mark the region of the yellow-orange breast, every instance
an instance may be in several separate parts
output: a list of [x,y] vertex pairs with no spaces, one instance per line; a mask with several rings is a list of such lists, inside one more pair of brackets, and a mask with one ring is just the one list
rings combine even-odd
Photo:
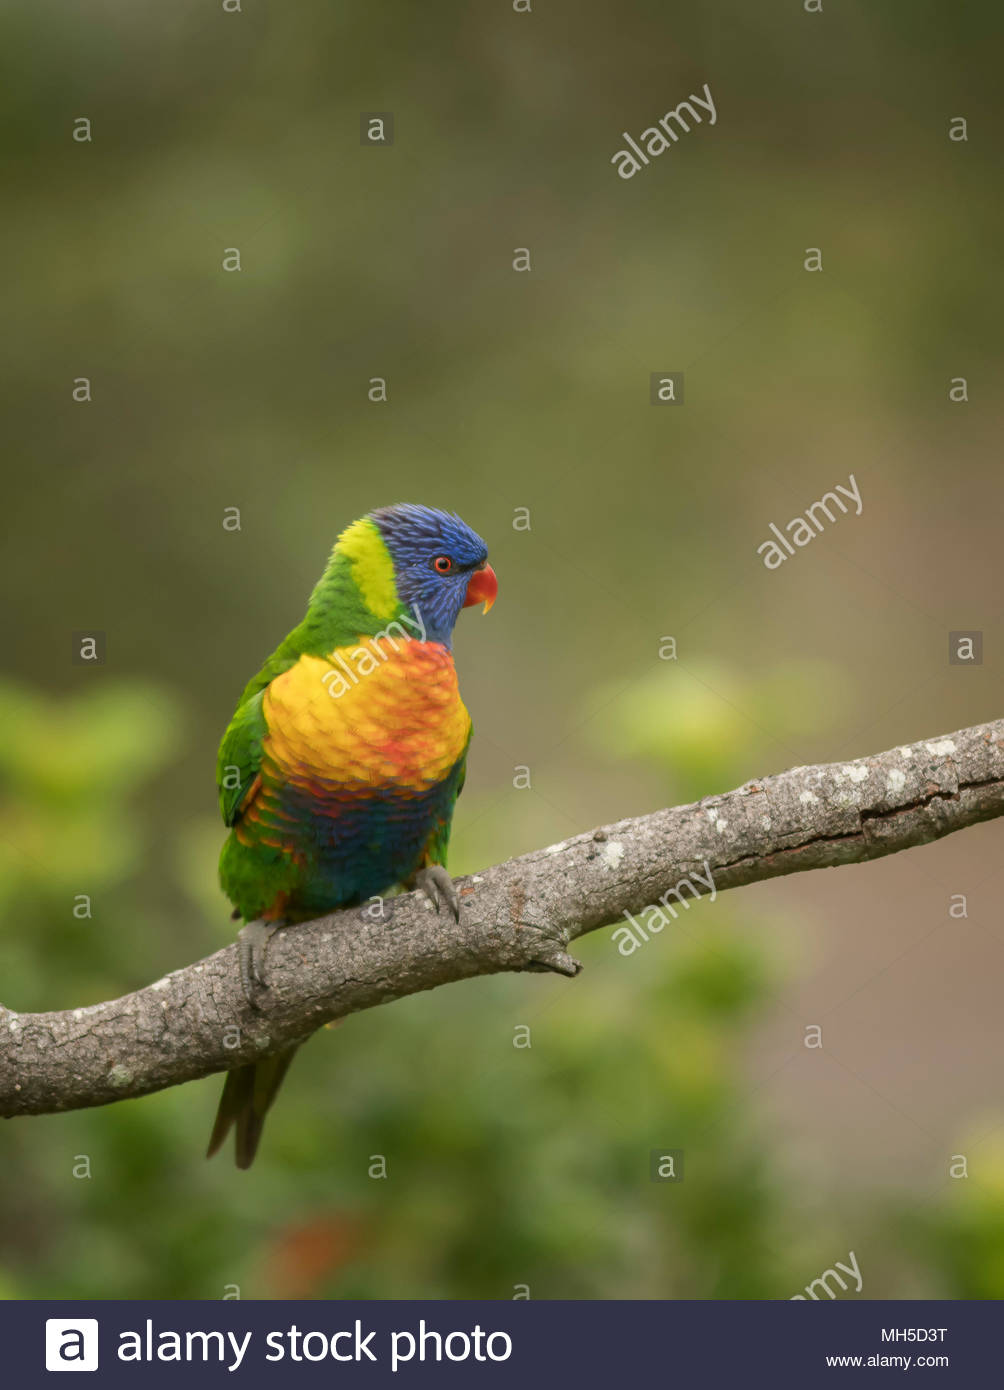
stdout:
[[265,693],[263,708],[269,732],[264,744],[263,770],[267,779],[299,785],[323,797],[327,791],[336,795],[348,788],[377,791],[388,789],[422,791],[446,778],[464,751],[470,735],[471,720],[460,697],[451,653],[439,644],[392,637],[378,638],[361,637],[357,646],[340,648],[325,658],[302,656],[292,668],[272,681]]

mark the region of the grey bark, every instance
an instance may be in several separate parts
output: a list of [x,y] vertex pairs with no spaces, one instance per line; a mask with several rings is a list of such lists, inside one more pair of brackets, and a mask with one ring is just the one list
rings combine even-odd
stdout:
[[269,991],[259,1012],[248,1007],[240,987],[236,948],[232,945],[121,998],[59,1013],[18,1014],[0,1006],[0,1116],[41,1114],[99,1105],[148,1093],[236,1066],[303,1040],[324,1023],[445,983],[497,972],[547,968],[573,976],[579,967],[566,951],[570,940],[644,910],[689,880],[691,893],[717,892],[781,875],[865,861],[920,845],[1004,812],[1004,720],[843,763],[797,768],[695,803],[613,823],[457,881],[463,908],[460,924],[415,893],[387,900],[383,920],[357,907],[283,930],[272,939],[268,955]]

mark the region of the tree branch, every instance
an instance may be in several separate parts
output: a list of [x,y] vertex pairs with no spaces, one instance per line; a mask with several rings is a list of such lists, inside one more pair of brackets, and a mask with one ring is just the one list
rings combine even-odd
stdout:
[[0,1116],[43,1114],[99,1105],[148,1093],[248,1062],[305,1039],[326,1022],[452,981],[504,971],[550,968],[571,976],[579,968],[565,950],[570,940],[653,905],[677,887],[684,895],[715,892],[798,871],[862,862],[926,843],[1004,812],[1004,719],[851,762],[794,769],[688,805],[618,822],[486,870],[458,883],[464,911],[459,925],[414,893],[387,900],[382,921],[363,908],[345,910],[277,933],[268,950],[270,989],[261,1012],[249,1009],[242,994],[234,945],[122,998],[64,1012],[19,1015],[0,1006]]

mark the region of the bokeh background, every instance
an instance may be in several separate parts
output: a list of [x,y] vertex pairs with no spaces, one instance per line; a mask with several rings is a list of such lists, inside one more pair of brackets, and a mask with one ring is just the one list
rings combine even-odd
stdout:
[[[133,989],[222,945],[234,930],[216,884],[215,748],[244,682],[297,619],[338,529],[373,506],[409,499],[456,509],[488,539],[502,594],[490,617],[464,614],[455,649],[476,731],[450,867],[463,873],[613,819],[715,792],[787,766],[862,755],[1000,716],[1001,343],[1000,6],[826,2],[598,3],[359,4],[112,0],[92,5],[10,0],[2,14],[0,105],[8,196],[0,231],[7,277],[1,371],[7,400],[3,567],[5,683],[0,691],[0,999],[18,1011],[80,1006]],[[101,1110],[10,1122],[0,1129],[0,1291],[6,1297],[546,1297],[789,1298],[853,1250],[868,1298],[1004,1296],[1004,1132],[1001,1093],[1001,826],[992,823],[872,865],[782,879],[701,903],[627,960],[603,931],[579,943],[587,972],[575,983],[533,976],[473,981],[368,1013],[316,1038],[298,1059],[250,1174],[202,1158],[219,1079]],[[609,161],[623,143],[708,82],[719,113],[626,183]],[[755,547],[852,472],[864,503],[771,573]],[[949,631],[982,631],[982,666],[948,665]],[[362,111],[394,112],[393,148],[360,145]],[[651,406],[650,372],[684,372],[684,404]],[[652,1148],[684,1150],[683,1182],[649,1181]],[[105,632],[105,664],[73,665],[71,632]],[[376,376],[388,381],[386,404],[366,397]]]

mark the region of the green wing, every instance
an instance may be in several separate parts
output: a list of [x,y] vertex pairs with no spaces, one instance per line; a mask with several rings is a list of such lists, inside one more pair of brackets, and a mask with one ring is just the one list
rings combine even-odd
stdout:
[[263,706],[264,690],[259,690],[257,694],[239,705],[225,733],[219,749],[217,767],[217,781],[221,814],[226,825],[233,826],[240,817],[246,800],[258,776],[261,763],[263,741],[268,731]]
[[226,826],[233,826],[240,817],[247,797],[259,773],[262,754],[262,743],[268,731],[262,705],[264,691],[273,680],[295,665],[303,651],[302,631],[305,620],[275,650],[245,688],[220,746],[217,765],[217,781],[221,813]]

